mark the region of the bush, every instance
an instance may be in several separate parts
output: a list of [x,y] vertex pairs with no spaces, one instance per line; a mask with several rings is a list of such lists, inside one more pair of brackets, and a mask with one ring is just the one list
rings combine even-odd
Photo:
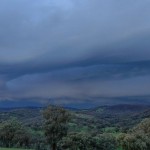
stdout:
[[0,146],[7,147],[29,147],[30,142],[30,138],[31,136],[28,132],[26,128],[19,122],[15,119],[11,119],[11,120],[6,121],[0,124],[0,144],[1,144]]
[[59,141],[59,149],[62,150],[116,150],[116,141],[114,137],[110,134],[101,134],[97,136],[93,137],[92,135],[84,133],[73,133],[75,134],[71,134],[64,138],[63,139],[60,143]]
[[144,120],[139,124],[132,129],[129,133],[125,134],[121,134],[118,138],[119,145],[124,149],[122,150],[150,150],[150,119],[146,119]]

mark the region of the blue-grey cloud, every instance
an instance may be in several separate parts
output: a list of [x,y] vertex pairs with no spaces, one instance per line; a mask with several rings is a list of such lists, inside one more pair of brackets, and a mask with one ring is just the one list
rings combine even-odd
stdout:
[[149,17],[150,9],[149,0],[126,1],[96,0],[91,1],[89,0],[78,1],[80,0],[46,0],[44,1],[36,0],[31,1],[27,0],[15,0],[11,2],[7,0],[1,0],[0,3],[0,86],[0,99],[36,99],[40,100],[51,98],[57,99],[63,97],[78,98],[83,100],[93,97],[113,97],[140,96],[149,95],[150,69],[150,45],[149,41],[150,37],[150,22]]

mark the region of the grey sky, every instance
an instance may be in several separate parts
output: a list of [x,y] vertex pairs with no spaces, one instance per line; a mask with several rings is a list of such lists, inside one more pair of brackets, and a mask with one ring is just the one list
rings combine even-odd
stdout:
[[22,99],[30,99],[35,98],[39,99],[60,98],[64,97],[71,98],[87,99],[90,97],[114,97],[137,96],[145,96],[150,95],[149,89],[150,77],[150,21],[149,17],[150,11],[150,0],[125,0],[91,0],[33,0],[0,0],[0,87],[0,100]]

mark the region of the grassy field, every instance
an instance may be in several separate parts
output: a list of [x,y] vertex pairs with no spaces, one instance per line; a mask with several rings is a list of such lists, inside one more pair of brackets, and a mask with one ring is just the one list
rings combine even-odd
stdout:
[[122,150],[122,148],[118,148],[117,150]]
[[[0,150],[34,150],[32,149],[26,149],[14,148],[0,148]],[[119,150],[123,150],[120,148],[116,149]]]
[[30,149],[26,149],[14,148],[0,148],[0,150],[32,150]]

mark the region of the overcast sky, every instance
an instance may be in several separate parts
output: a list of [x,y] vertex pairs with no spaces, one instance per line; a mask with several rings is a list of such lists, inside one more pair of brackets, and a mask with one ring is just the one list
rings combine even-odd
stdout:
[[122,97],[150,97],[150,16],[150,0],[91,0],[31,0],[0,0],[0,101],[7,100],[16,100],[23,101],[33,99],[41,103],[49,99],[53,99],[57,103],[72,103],[73,99],[78,99],[78,102],[89,100],[103,102],[107,99],[111,99],[115,104],[115,98]]

